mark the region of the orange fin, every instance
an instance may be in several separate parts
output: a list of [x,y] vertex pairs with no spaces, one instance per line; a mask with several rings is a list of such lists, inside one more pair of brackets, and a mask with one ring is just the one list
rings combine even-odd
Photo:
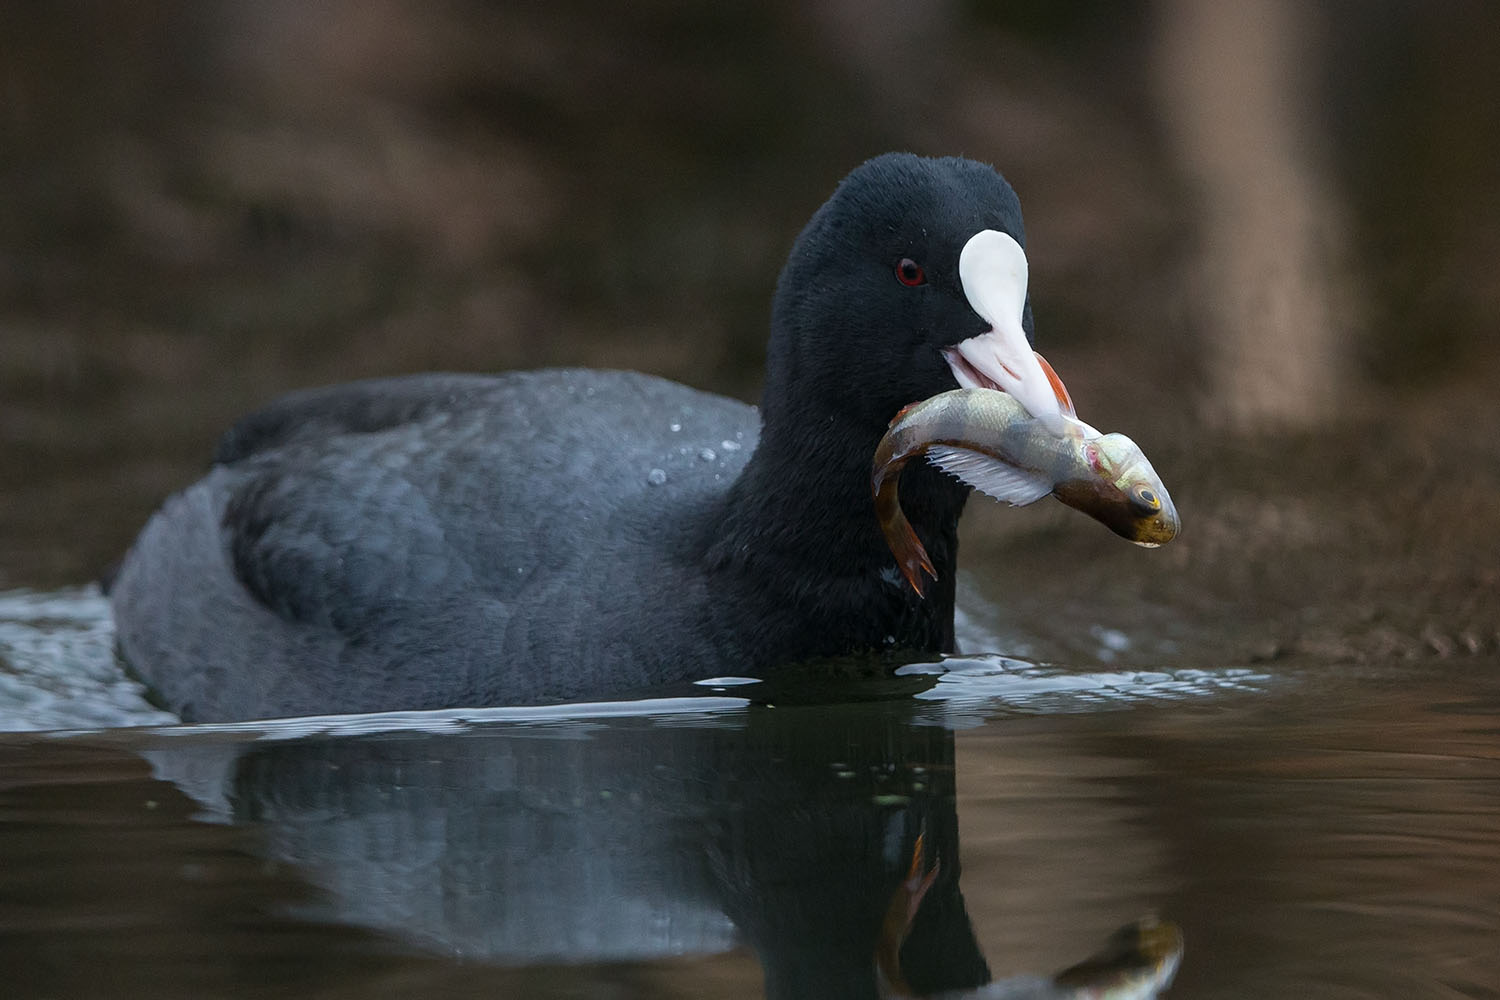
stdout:
[[911,863],[903,886],[910,895],[907,919],[908,925],[915,916],[923,899],[934,883],[940,871],[940,863],[938,859],[933,859],[931,868],[927,870],[925,844],[925,823],[924,829],[919,832],[913,848]]
[[922,402],[921,400],[909,403],[904,406],[893,416],[889,422],[888,427],[893,427],[899,421],[912,409]]
[[1076,417],[1076,411],[1067,388],[1050,364],[1039,352],[1033,352],[1046,376],[1060,405],[1062,410],[1066,415]]
[[871,484],[877,519],[888,546],[901,572],[919,597],[924,596],[923,572],[936,581],[938,575],[920,539],[901,509],[898,490],[899,474],[908,459],[902,458],[877,465],[872,474]]
[[902,545],[897,553],[901,571],[919,597],[925,596],[924,589],[923,571],[933,580],[937,580],[937,574],[922,543],[909,523],[902,516],[900,526],[903,536]]
[[912,850],[912,856],[907,876],[907,882],[914,882],[918,880],[925,866],[925,823],[919,831]]
[[911,862],[905,877],[891,895],[875,945],[874,962],[879,984],[879,996],[914,1000],[917,996],[905,979],[901,963],[900,951],[923,900],[937,879],[939,868],[936,857],[930,870],[926,870],[925,823],[913,847]]

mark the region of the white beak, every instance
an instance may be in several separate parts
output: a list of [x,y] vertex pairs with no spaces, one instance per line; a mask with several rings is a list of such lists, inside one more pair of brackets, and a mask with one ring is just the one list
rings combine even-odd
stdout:
[[965,340],[944,352],[960,387],[1000,389],[1012,395],[1050,431],[1062,436],[1065,427],[1063,401],[1025,337],[1022,322],[1029,271],[1024,251],[1012,236],[993,230],[983,230],[970,237],[959,258],[959,276],[967,299],[976,313],[992,326],[989,332]]

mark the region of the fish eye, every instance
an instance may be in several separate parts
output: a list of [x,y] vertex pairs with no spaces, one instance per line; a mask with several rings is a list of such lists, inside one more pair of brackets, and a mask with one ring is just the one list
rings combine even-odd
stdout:
[[1160,510],[1161,506],[1160,498],[1150,487],[1143,484],[1137,484],[1131,491],[1131,499],[1137,507],[1148,513],[1153,513]]

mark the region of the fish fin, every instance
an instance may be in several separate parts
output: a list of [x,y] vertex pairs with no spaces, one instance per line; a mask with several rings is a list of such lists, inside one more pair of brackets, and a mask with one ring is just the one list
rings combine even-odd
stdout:
[[923,572],[933,579],[937,580],[937,574],[923,545],[915,531],[903,516],[898,531],[899,543],[893,547],[900,570],[919,597],[925,597]]
[[1060,377],[1045,358],[1039,352],[1033,352],[1049,382],[1063,413],[1068,416],[1076,417],[1076,411],[1069,392]]
[[921,400],[909,403],[904,406],[893,416],[889,422],[888,427],[893,427],[898,422],[911,410],[922,402]]
[[948,445],[935,445],[928,450],[927,458],[934,465],[965,483],[997,500],[1021,507],[1034,502],[1052,492],[1053,484],[1044,478],[975,451]]
[[872,488],[877,519],[899,569],[919,598],[924,596],[923,572],[935,581],[938,575],[920,539],[902,511],[897,486],[899,478],[889,473],[899,470],[907,461],[904,457],[895,462],[877,466],[872,475]]
[[925,824],[919,833],[913,848],[912,857],[906,880],[902,884],[911,895],[911,902],[907,920],[914,918],[922,900],[936,879],[940,871],[940,860],[933,857],[931,869],[927,868],[925,841]]
[[925,867],[925,822],[919,830],[912,852],[912,856],[907,876],[907,883],[914,886],[919,882]]

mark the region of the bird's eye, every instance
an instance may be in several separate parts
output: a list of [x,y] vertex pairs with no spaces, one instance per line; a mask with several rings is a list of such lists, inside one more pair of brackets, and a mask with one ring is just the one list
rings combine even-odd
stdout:
[[911,258],[904,258],[896,265],[896,275],[899,281],[904,285],[911,287],[917,286],[925,283],[925,273],[922,267]]
[[1159,498],[1152,489],[1144,485],[1136,485],[1131,492],[1131,497],[1136,506],[1149,513],[1160,510],[1161,502]]

